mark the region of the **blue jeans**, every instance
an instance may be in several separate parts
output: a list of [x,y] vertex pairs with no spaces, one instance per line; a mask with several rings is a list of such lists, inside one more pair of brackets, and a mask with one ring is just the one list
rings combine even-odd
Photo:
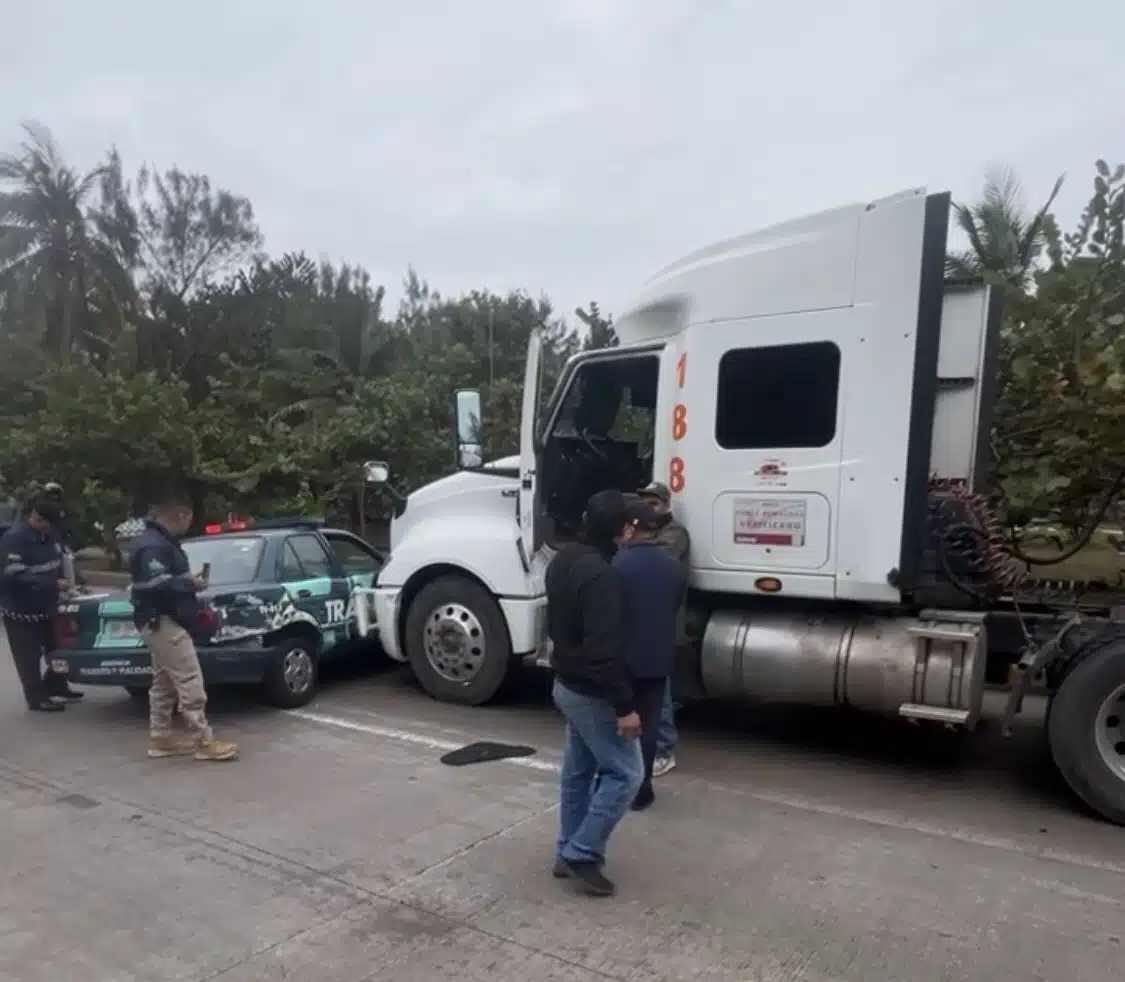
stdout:
[[576,693],[556,680],[553,689],[553,701],[567,720],[566,739],[560,782],[560,824],[557,852],[563,859],[574,862],[604,862],[609,837],[632,803],[643,780],[644,768],[639,740],[618,736],[616,713],[608,702]]
[[678,741],[678,733],[675,721],[675,714],[672,693],[671,679],[669,678],[665,690],[656,752],[658,757],[665,757],[672,754]]

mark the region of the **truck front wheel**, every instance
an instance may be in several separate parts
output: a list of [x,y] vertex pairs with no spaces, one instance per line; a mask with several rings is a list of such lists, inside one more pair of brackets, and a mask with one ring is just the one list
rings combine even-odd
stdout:
[[1066,674],[1050,705],[1047,721],[1048,742],[1055,765],[1070,788],[1090,807],[1111,822],[1125,826],[1125,638],[1117,638],[1098,647]]
[[440,701],[477,706],[492,700],[505,688],[515,674],[508,631],[500,608],[488,592],[473,581],[459,577],[441,577],[421,589],[409,607],[405,627],[405,646],[408,659],[417,678],[428,694]]

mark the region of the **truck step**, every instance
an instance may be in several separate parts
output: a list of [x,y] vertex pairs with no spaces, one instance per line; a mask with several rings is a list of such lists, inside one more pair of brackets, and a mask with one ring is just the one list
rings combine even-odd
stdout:
[[899,715],[911,721],[940,723],[949,727],[961,727],[967,725],[971,715],[969,711],[938,707],[912,703],[907,703],[900,706]]
[[983,619],[955,615],[929,616],[938,612],[923,611],[920,623],[909,626],[908,632],[915,644],[913,700],[899,706],[899,716],[916,723],[937,723],[951,729],[973,730],[978,722],[983,694],[984,668],[985,625]]
[[960,630],[930,625],[912,625],[907,629],[912,636],[925,639],[961,643],[970,643],[976,641],[979,632],[971,630]]

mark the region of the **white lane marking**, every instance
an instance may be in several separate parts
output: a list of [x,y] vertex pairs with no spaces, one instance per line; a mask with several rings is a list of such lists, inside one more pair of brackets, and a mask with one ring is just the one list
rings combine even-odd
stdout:
[[[365,723],[305,710],[290,710],[287,714],[313,723],[423,747],[436,751],[449,752],[473,742],[471,738],[460,742],[432,737],[408,730]],[[532,756],[504,758],[500,761],[547,773],[557,774],[558,764],[549,760]]]
[[[963,829],[943,827],[923,820],[894,816],[876,811],[849,808],[785,793],[761,789],[749,789],[684,774],[678,783],[683,791],[693,786],[699,791],[732,794],[765,804],[841,819],[854,821],[882,828],[919,834],[969,845],[1047,860],[1070,866],[1125,875],[1125,864],[1047,846],[1032,845],[1009,837]],[[434,737],[409,730],[366,723],[305,710],[290,710],[287,714],[313,723],[446,752],[453,750],[472,742],[472,738],[456,741]],[[506,758],[503,762],[546,773],[557,774],[559,763],[539,757]]]

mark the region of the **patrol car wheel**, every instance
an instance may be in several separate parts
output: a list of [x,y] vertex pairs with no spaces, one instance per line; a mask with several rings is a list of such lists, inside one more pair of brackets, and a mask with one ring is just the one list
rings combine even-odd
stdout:
[[149,691],[147,687],[131,687],[125,687],[125,690],[132,699],[139,702],[148,703]]
[[500,608],[489,594],[475,582],[459,577],[443,577],[423,587],[409,607],[405,628],[405,646],[409,662],[420,684],[436,700],[466,705],[483,705],[498,696],[515,674],[508,631]]
[[275,645],[262,684],[262,697],[267,704],[286,709],[297,708],[310,702],[315,694],[318,681],[318,644],[313,638],[311,632],[293,632],[283,636]]

